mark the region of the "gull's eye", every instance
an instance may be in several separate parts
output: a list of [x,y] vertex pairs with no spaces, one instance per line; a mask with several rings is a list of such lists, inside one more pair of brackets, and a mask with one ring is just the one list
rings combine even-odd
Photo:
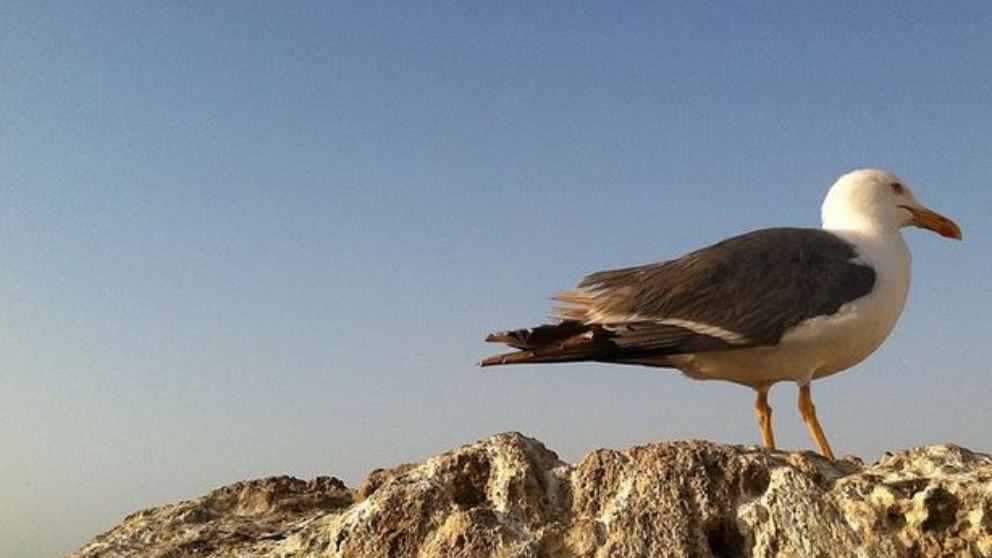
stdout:
[[899,182],[894,182],[890,184],[890,187],[894,193],[898,195],[902,195],[905,191],[905,187]]

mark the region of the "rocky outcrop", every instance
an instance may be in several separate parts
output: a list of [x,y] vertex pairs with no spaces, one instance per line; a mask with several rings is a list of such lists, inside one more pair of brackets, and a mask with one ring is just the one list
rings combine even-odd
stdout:
[[696,441],[651,444],[623,451],[597,450],[575,465],[562,462],[540,442],[515,433],[497,435],[416,464],[372,472],[356,490],[347,490],[339,480],[324,477],[308,482],[283,477],[238,483],[194,500],[136,513],[71,556],[82,558],[134,556],[148,557],[239,556],[374,558],[408,558],[737,557],[992,557],[992,457],[950,445],[924,447],[892,454],[869,466],[853,458],[832,462],[810,452],[793,453]]

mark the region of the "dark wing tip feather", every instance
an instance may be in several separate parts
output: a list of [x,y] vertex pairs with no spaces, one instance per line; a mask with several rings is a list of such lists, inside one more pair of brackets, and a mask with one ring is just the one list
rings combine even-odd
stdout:
[[542,325],[536,327],[491,333],[485,338],[485,342],[500,343],[519,349],[534,349],[543,348],[553,344],[584,333],[591,328],[587,325],[575,320],[566,320],[558,323]]
[[486,336],[485,342],[494,343],[499,343],[521,349],[527,347],[527,340],[531,330],[523,329],[518,330],[494,332]]
[[488,357],[478,362],[478,366],[483,367],[512,364],[526,362],[533,360],[535,355],[529,351],[519,351],[517,352],[501,354]]
[[598,326],[592,326],[576,321],[567,320],[559,323],[542,325],[534,328],[494,333],[486,337],[486,341],[501,343],[517,349],[517,352],[497,355],[482,360],[479,365],[484,367],[489,366],[520,363],[561,362],[592,360],[612,354],[617,349],[611,340],[613,335]]

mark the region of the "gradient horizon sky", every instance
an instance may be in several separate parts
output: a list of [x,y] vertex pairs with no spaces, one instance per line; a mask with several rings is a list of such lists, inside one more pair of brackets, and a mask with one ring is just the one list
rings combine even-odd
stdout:
[[[992,3],[717,4],[709,3],[7,2],[0,6],[0,232],[0,448],[0,555],[27,558],[67,554],[137,510],[194,497],[236,481],[270,475],[335,475],[354,487],[369,470],[417,460],[508,429],[539,438],[569,461],[594,449],[693,438],[744,444],[759,443],[751,391],[731,384],[692,382],[675,372],[594,364],[479,370],[474,363],[497,349],[480,341],[488,331],[539,324],[550,314],[550,296],[592,271],[665,259],[747,230],[771,226],[818,226],[821,198],[839,174],[872,165],[899,173],[926,205],[956,220],[965,232],[962,244],[919,230],[905,231],[914,254],[914,282],[903,319],[882,349],[852,371],[813,384],[819,415],[835,451],[874,460],[886,451],[951,441],[985,453],[992,450],[989,364],[992,256]],[[771,392],[778,443],[788,450],[814,447],[795,408],[796,388],[783,383]]]

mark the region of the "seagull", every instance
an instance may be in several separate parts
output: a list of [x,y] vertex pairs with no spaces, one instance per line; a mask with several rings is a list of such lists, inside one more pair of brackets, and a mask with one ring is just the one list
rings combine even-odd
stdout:
[[590,361],[677,369],[692,379],[730,381],[756,390],[755,410],[764,445],[775,449],[768,394],[772,384],[790,380],[799,385],[798,409],[822,455],[835,459],[816,414],[810,391],[810,382],[847,370],[873,353],[889,335],[904,308],[910,283],[911,254],[900,229],[911,226],[929,229],[944,237],[962,240],[962,231],[955,222],[921,204],[904,181],[888,171],[862,168],[841,176],[829,190],[821,207],[822,228],[769,228],[735,236],[669,261],[593,273],[580,280],[575,290],[556,295],[555,322],[534,327],[490,334],[485,341],[505,344],[517,350],[485,359],[480,366]]

